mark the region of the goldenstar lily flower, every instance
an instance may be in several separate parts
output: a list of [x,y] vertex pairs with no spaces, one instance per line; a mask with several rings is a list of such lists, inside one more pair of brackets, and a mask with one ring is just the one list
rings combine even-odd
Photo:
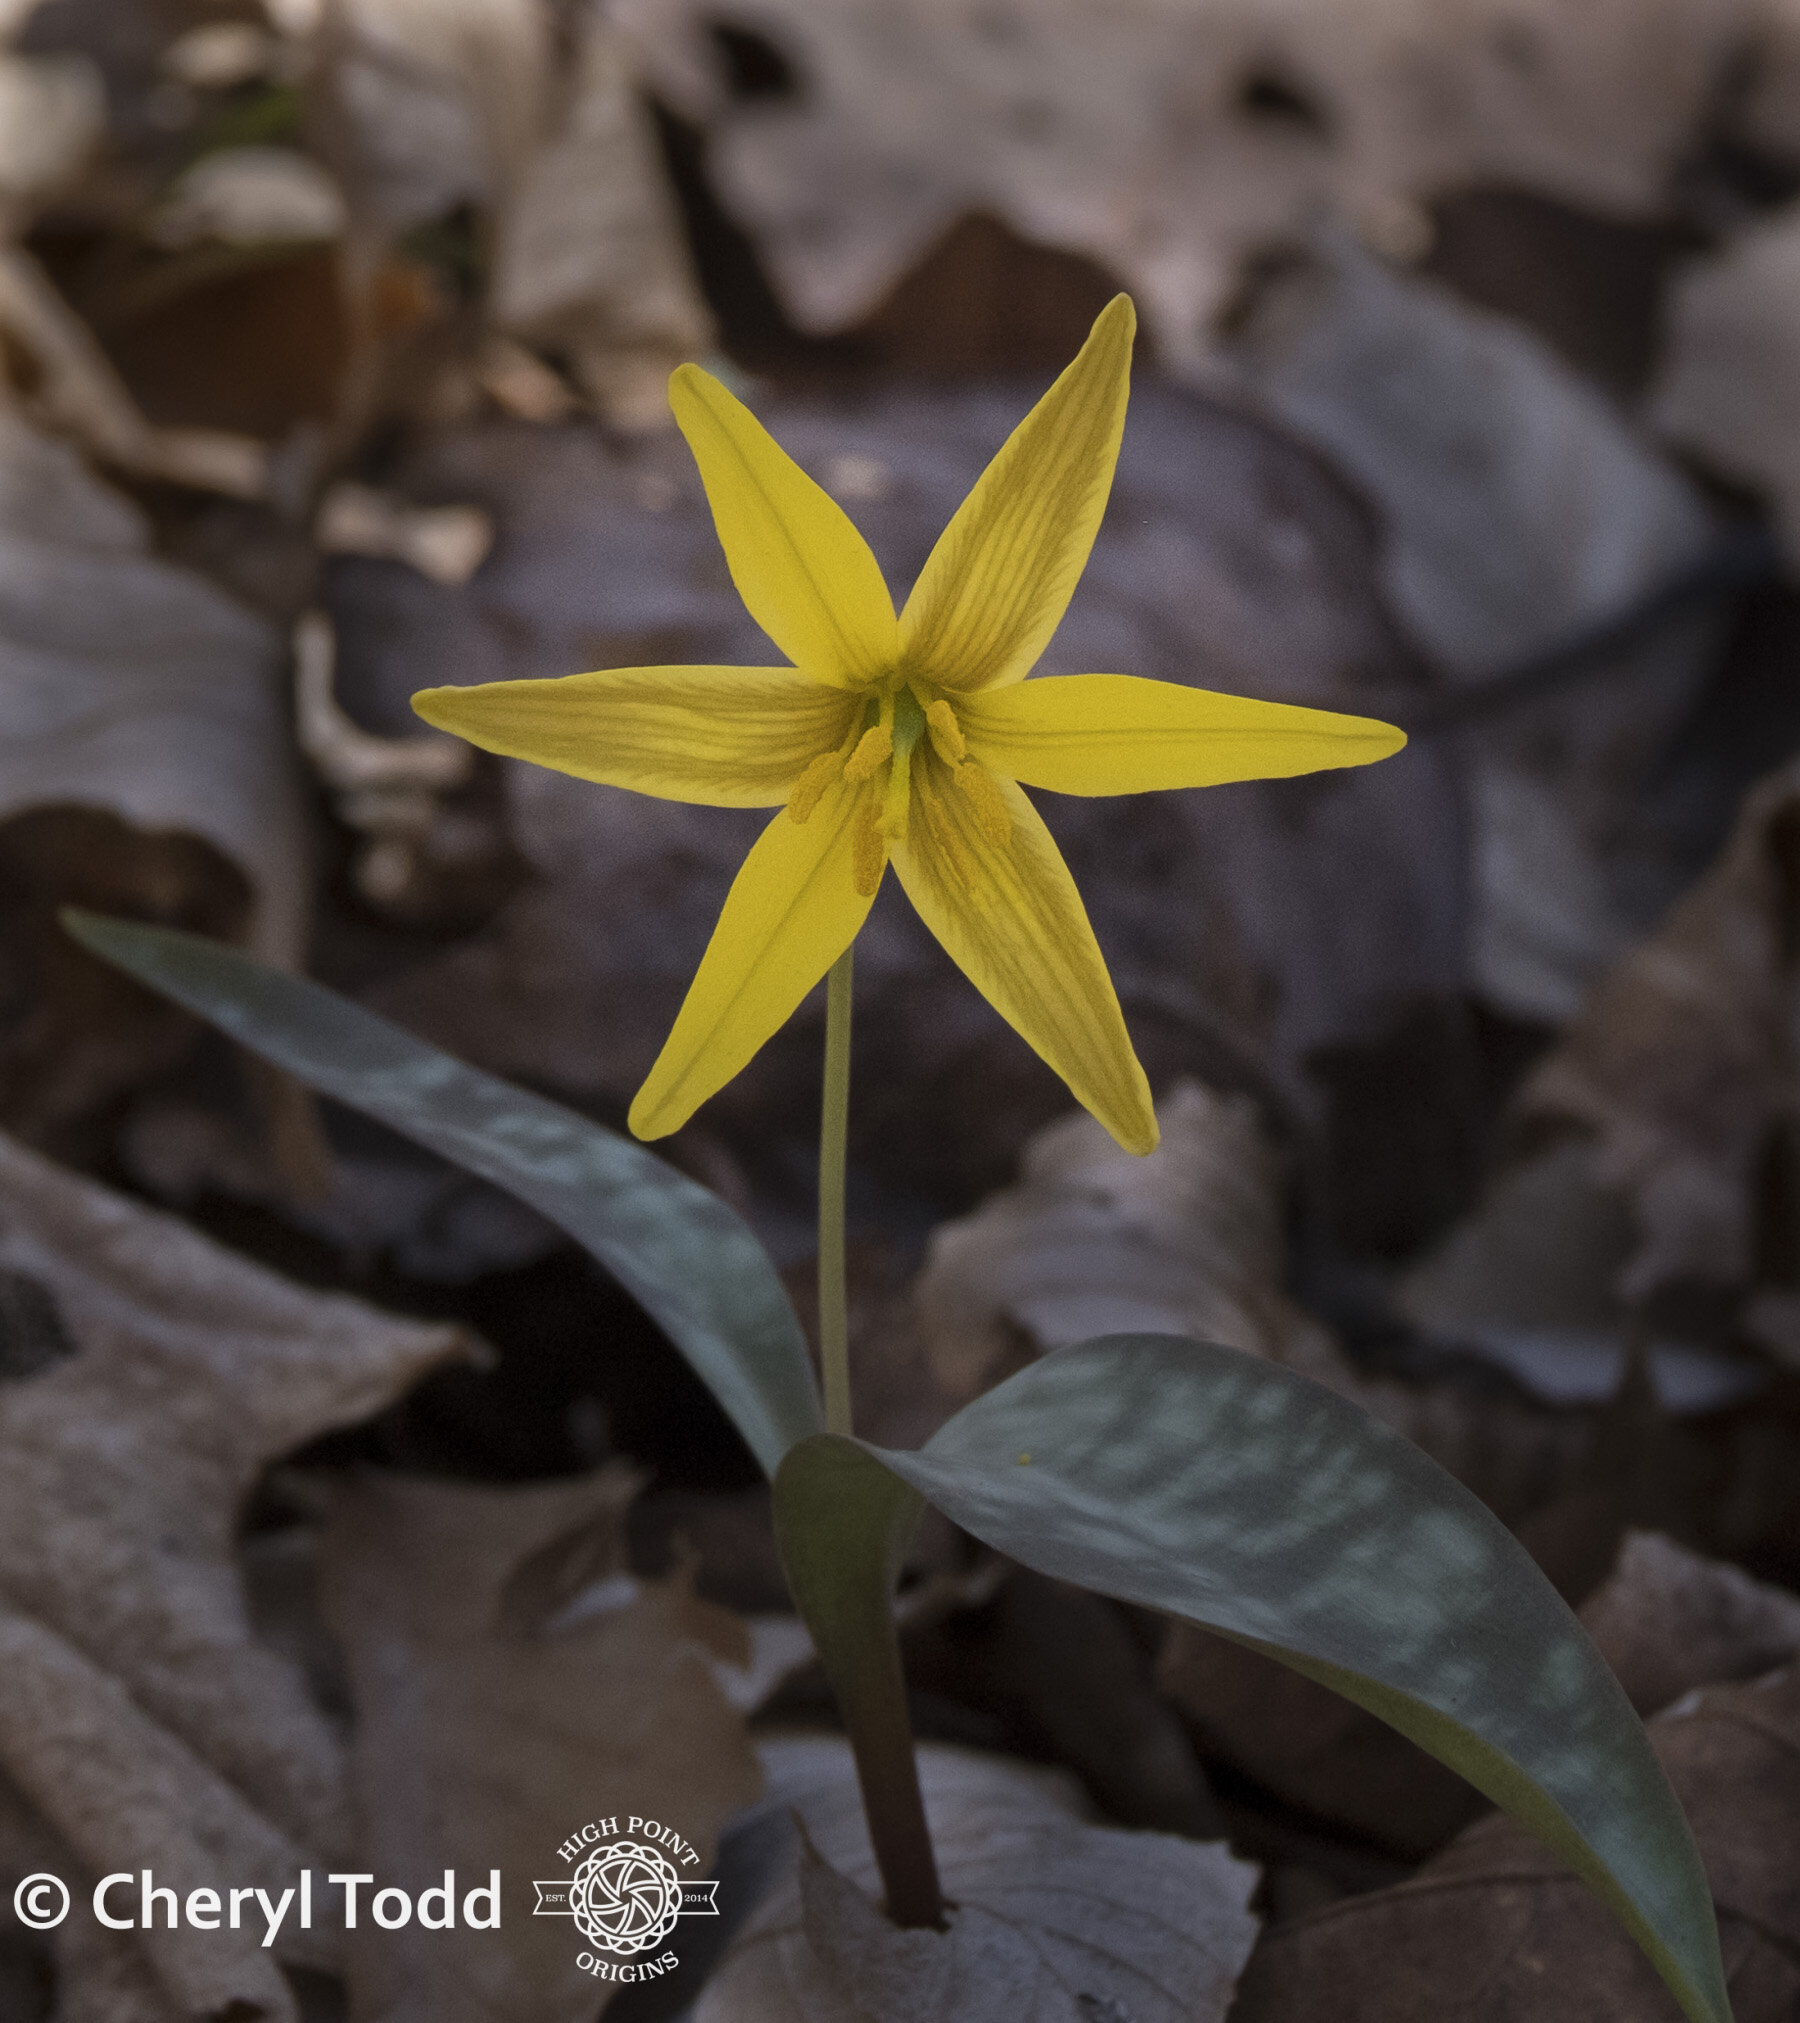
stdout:
[[1080,353],[1002,447],[944,531],[898,617],[874,554],[848,517],[717,380],[691,364],[672,375],[671,406],[699,467],[733,580],[748,609],[791,665],[638,667],[420,692],[412,701],[424,719],[492,751],[651,795],[710,805],[780,808],[742,866],[671,1034],[630,1109],[630,1127],[642,1139],[669,1134],[748,1063],[856,937],[891,862],[907,897],[964,973],[1128,1151],[1148,1153],[1158,1140],[1151,1095],[1077,888],[1022,784],[1074,795],[1112,795],[1290,775],[1380,760],[1406,742],[1398,729],[1373,721],[1107,672],[1026,680],[1059,623],[1090,553],[1108,497],[1126,414],[1135,315],[1123,294],[1102,311]]

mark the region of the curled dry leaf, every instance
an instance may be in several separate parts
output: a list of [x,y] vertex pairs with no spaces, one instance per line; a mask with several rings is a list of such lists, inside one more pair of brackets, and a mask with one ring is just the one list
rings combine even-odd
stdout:
[[1553,1493],[1579,1454],[1585,1431],[1494,1397],[1474,1405],[1451,1390],[1434,1392],[1361,1375],[1322,1326],[1283,1291],[1283,1176],[1252,1101],[1185,1081],[1158,1099],[1162,1144],[1145,1159],[1124,1153],[1081,1112],[1037,1132],[1023,1151],[1021,1182],[934,1232],[913,1295],[925,1355],[948,1394],[972,1398],[1025,1359],[1101,1334],[1137,1331],[1188,1335],[1265,1356],[1330,1387],[1408,1436],[1510,1518]]
[[1756,1678],[1800,1656],[1800,1595],[1753,1579],[1732,1565],[1697,1555],[1658,1533],[1627,1532],[1611,1575],[1582,1605],[1580,1617],[1642,1715],[1652,1716],[1698,1688]]
[[[39,206],[70,181],[96,149],[106,130],[106,91],[98,68],[81,54],[21,57],[0,45],[0,331],[31,364],[31,407],[55,427],[70,432],[90,451],[128,470],[241,496],[260,496],[267,481],[266,459],[258,443],[219,431],[153,427],[139,409],[89,329],[63,300],[41,264],[18,242]],[[0,365],[0,409],[10,405],[9,373]],[[0,44],[15,21],[0,13]]]
[[928,1360],[944,1388],[960,1401],[976,1396],[1004,1374],[1023,1337],[1027,1356],[1109,1333],[1180,1333],[1246,1350],[1314,1372],[1336,1360],[1324,1331],[1281,1295],[1280,1174],[1252,1101],[1183,1082],[1157,1105],[1163,1144],[1146,1159],[1122,1153],[1079,1112],[1035,1134],[1021,1156],[1021,1179],[968,1217],[935,1230],[914,1294]]
[[[1532,2017],[1536,2023],[1677,2023],[1675,2002],[1596,1899],[1509,1819],[1499,1816],[1480,1822],[1411,1880],[1267,1930],[1246,1972],[1233,2023],[1308,2023],[1327,2014],[1337,2023],[1443,2023],[1444,2017]],[[1724,1686],[1680,1704],[1650,1726],[1651,1741],[1693,1827],[1713,1889],[1732,2004],[1738,2023],[1788,2023],[1800,2005],[1800,1669],[1793,1666],[1752,1684]]]
[[[475,769],[473,748],[430,731],[390,739],[363,730],[339,705],[335,692],[337,640],[330,618],[320,610],[303,612],[294,627],[295,718],[299,744],[345,825],[363,838],[350,873],[357,888],[373,904],[399,911],[431,900],[434,845],[444,833],[444,801],[468,783]],[[436,541],[438,547],[470,547],[468,523],[453,523],[408,536]],[[489,530],[476,509],[467,509],[484,522],[472,531],[484,542]],[[366,524],[358,531],[372,540],[376,528]],[[338,494],[362,488],[338,487]]]
[[247,500],[264,498],[270,485],[270,462],[266,445],[250,436],[220,428],[151,425],[85,323],[59,295],[41,264],[23,248],[0,243],[0,327],[29,360],[35,377],[24,410],[57,432],[69,436],[100,462],[145,477]]
[[1750,1329],[1779,1354],[1800,1355],[1793,1276],[1763,1232],[1761,1198],[1791,1156],[1794,1081],[1792,938],[1796,821],[1800,816],[1800,766],[1791,764],[1764,779],[1748,796],[1724,852],[1648,940],[1622,959],[1597,987],[1555,1050],[1532,1072],[1519,1097],[1522,1116],[1536,1127],[1579,1130],[1591,1137],[1595,1177],[1625,1194],[1636,1238],[1619,1276],[1619,1291],[1628,1302],[1695,1285],[1739,1297],[1760,1280],[1765,1288],[1745,1316]]
[[491,215],[517,186],[542,117],[550,56],[550,21],[534,0],[329,0],[320,17],[317,140],[346,197],[364,259],[411,230],[448,216],[465,203]]
[[1591,1146],[1565,1138],[1501,1171],[1480,1203],[1433,1252],[1409,1269],[1395,1286],[1395,1307],[1440,1346],[1494,1362],[1536,1395],[1552,1403],[1602,1403],[1615,1396],[1625,1378],[1629,1340],[1637,1333],[1657,1401],[1669,1412],[1711,1412],[1750,1396],[1766,1382],[1766,1365],[1663,1330],[1636,1331],[1617,1282],[1635,1241],[1630,1210],[1619,1190],[1596,1180]]
[[0,240],[0,327],[31,362],[35,378],[25,409],[54,430],[69,436],[100,461],[137,474],[243,498],[260,498],[268,487],[268,457],[263,445],[249,437],[216,429],[152,426],[144,416],[86,324],[60,296],[40,263],[28,251]]
[[1130,1834],[1088,1823],[1076,1788],[1058,1774],[936,1746],[920,1750],[921,1779],[945,1893],[954,1905],[945,1933],[896,1930],[873,1901],[879,1890],[848,1747],[837,1739],[795,1737],[764,1745],[771,1804],[793,1808],[805,1832],[786,1873],[747,1923],[698,2003],[695,2023],[973,2023],[999,2015],[1029,2023],[1088,2023],[1124,2015],[1139,2023],[1213,2023],[1224,2016],[1256,1926],[1246,1904],[1257,1873],[1218,1843],[1201,1844],[1162,1834]]
[[[647,109],[638,95],[627,44],[599,0],[560,10],[558,21],[534,0],[333,0],[322,31],[320,143],[349,199],[357,264],[365,271],[404,234],[471,205],[491,230],[493,269],[485,310],[491,329],[554,348],[588,396],[618,423],[635,427],[665,421],[667,371],[710,343],[712,323],[698,289]],[[539,405],[548,397],[540,383],[524,396]]]
[[721,1688],[719,1666],[748,1671],[753,1649],[740,1618],[693,1597],[685,1578],[642,1582],[628,1572],[624,1523],[638,1478],[617,1465],[580,1481],[508,1490],[392,1479],[366,1481],[337,1502],[325,1542],[322,1595],[327,1618],[347,1652],[356,1717],[351,1770],[363,1831],[361,1858],[372,1871],[435,1886],[453,1869],[463,1890],[500,1868],[510,1895],[500,1940],[490,1933],[356,1930],[350,1966],[358,2013],[397,2023],[479,2023],[516,2017],[586,2023],[604,2003],[565,1921],[530,1917],[523,1878],[557,1873],[557,1847],[590,1818],[635,1813],[671,1824],[709,1861],[724,1819],[757,1797],[762,1779],[742,1719]]
[[465,582],[481,564],[492,545],[494,531],[491,516],[476,506],[421,507],[354,482],[339,482],[324,495],[315,524],[314,537],[322,552],[387,557],[405,561],[434,581],[450,585]]
[[[152,1867],[179,1892],[230,1878],[280,1894],[306,1865],[329,1867],[349,1850],[350,1814],[341,1745],[307,1695],[299,1671],[252,1636],[232,1549],[239,1508],[265,1464],[320,1433],[375,1413],[427,1370],[465,1348],[455,1329],[389,1319],[347,1298],[300,1291],[193,1233],[0,1140],[0,1440],[7,1492],[0,1504],[0,1640],[8,1686],[0,1702],[0,1769],[88,1876]],[[153,1930],[132,1941],[133,1960],[114,1950],[83,1957],[100,1982],[156,1986],[176,2015],[224,2013],[236,2003],[276,2019],[292,2017],[291,1999],[257,1930]],[[337,1938],[284,1929],[277,1951],[302,1963],[329,1964]],[[96,1998],[94,2016],[146,2015],[123,1998],[112,2009]]]
[[766,49],[755,90],[733,90],[700,0],[627,0],[621,18],[644,46],[658,90],[708,132],[710,162],[724,202],[754,235],[791,314],[808,329],[836,329],[864,317],[960,215],[995,214],[1028,239],[1091,255],[1137,295],[1162,357],[1195,362],[1249,252],[1292,238],[1327,204],[1397,251],[1416,252],[1430,234],[1423,207],[1437,192],[1479,182],[1532,189],[1608,215],[1652,215],[1714,115],[1726,63],[1753,74],[1771,28],[1757,0],[1602,0],[1574,9],[1552,0],[1308,0],[1246,0],[1198,9],[1142,0],[1097,11],[1082,0],[1045,0],[1000,14],[974,0],[860,0],[821,9],[802,0],[763,0],[744,20]]
[[35,1136],[49,1133],[131,1080],[186,1030],[147,1013],[140,993],[123,995],[59,935],[54,909],[70,901],[171,920],[249,940],[267,959],[286,964],[298,956],[305,923],[305,821],[283,691],[281,642],[272,628],[194,574],[155,557],[143,515],[88,473],[72,450],[0,411],[0,641],[8,671],[0,690],[0,841],[12,1010],[0,1035],[0,1114]]
[[606,0],[588,0],[572,12],[573,56],[555,90],[559,103],[501,224],[490,314],[497,328],[556,349],[595,404],[623,426],[659,425],[667,419],[666,380],[672,366],[707,349],[713,329],[689,260],[684,232],[632,66],[632,47],[612,20]]

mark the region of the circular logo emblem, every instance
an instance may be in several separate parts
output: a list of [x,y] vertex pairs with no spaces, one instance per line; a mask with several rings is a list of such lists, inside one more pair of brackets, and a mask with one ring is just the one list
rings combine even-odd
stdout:
[[594,1946],[622,1954],[634,1954],[655,1947],[674,1928],[682,1908],[682,1887],[674,1867],[655,1848],[629,1841],[619,1841],[595,1850],[575,1871],[570,1884],[570,1901],[577,1926]]

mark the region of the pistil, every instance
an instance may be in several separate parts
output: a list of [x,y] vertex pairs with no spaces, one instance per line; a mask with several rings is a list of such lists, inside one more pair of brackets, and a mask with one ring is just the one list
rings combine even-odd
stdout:
[[[900,688],[891,699],[891,726],[892,756],[889,776],[884,796],[880,828],[890,845],[906,839],[910,812],[910,777],[912,754],[927,728],[927,717],[910,687]],[[888,720],[889,704],[884,703],[884,721]]]

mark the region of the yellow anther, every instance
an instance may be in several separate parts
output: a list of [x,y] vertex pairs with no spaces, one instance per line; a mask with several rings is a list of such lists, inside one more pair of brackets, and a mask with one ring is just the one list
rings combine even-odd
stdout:
[[956,766],[966,758],[966,745],[953,709],[947,700],[940,698],[929,704],[924,713],[933,748],[946,764]]
[[1005,848],[1010,841],[1012,822],[1010,811],[1000,788],[992,776],[976,762],[968,762],[957,768],[953,776],[957,784],[969,799],[977,824],[986,840],[997,848]]
[[841,751],[821,753],[810,761],[792,791],[788,804],[788,812],[796,823],[804,824],[816,809],[824,794],[844,770],[844,761]]
[[845,780],[853,784],[868,780],[893,754],[893,740],[890,726],[885,723],[878,723],[863,734],[843,769]]
[[841,753],[834,751],[818,755],[810,762],[790,795],[788,811],[795,822],[803,824],[810,818],[828,788],[836,782],[844,768],[844,760]]
[[787,810],[797,823],[804,824],[814,812],[827,789],[843,774],[850,759],[855,756],[864,735],[858,722],[853,720],[844,739],[835,750],[819,754],[809,762],[791,793]]
[[860,897],[873,897],[878,888],[887,862],[887,849],[875,806],[867,802],[858,809],[852,833],[852,862],[854,887]]

